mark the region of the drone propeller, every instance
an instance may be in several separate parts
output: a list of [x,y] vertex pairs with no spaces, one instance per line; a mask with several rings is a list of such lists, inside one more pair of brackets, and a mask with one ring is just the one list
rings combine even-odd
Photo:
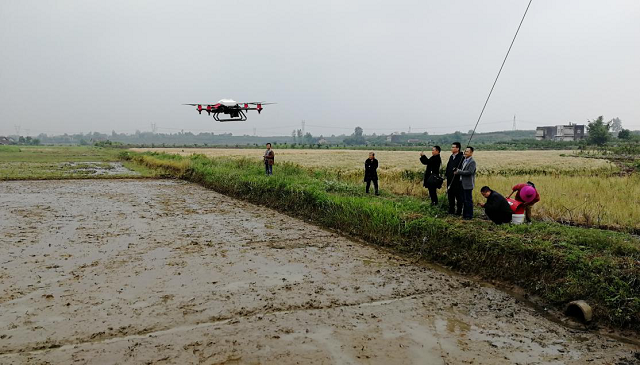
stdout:
[[244,104],[256,105],[260,104],[261,105],[265,105],[278,104],[274,102],[248,102]]

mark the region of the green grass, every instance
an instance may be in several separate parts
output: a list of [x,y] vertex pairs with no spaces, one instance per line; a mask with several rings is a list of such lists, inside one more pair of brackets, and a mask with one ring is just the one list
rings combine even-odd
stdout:
[[96,174],[97,169],[108,171],[113,170],[113,163],[121,162],[118,157],[120,151],[113,149],[83,146],[0,146],[0,180],[52,179],[104,178],[151,177],[157,176],[155,172],[151,170],[132,163],[124,163],[125,167],[135,172],[135,174],[128,173],[106,174]]
[[468,222],[444,216],[442,207],[432,207],[421,198],[383,193],[381,197],[365,196],[362,186],[343,181],[328,173],[310,171],[291,164],[277,164],[272,177],[264,176],[262,164],[244,159],[211,159],[201,155],[186,157],[154,153],[138,154],[124,151],[122,158],[159,171],[162,175],[192,181],[222,193],[292,214],[364,239],[370,242],[391,247],[399,251],[412,253],[463,272],[481,276],[486,279],[496,279],[517,285],[538,296],[547,303],[560,307],[571,300],[584,299],[592,305],[599,322],[619,327],[640,330],[640,241],[637,237],[624,233],[564,226],[554,223],[496,226],[490,222],[478,219]]
[[93,162],[118,161],[118,150],[105,148],[82,146],[3,146],[0,149],[0,162],[4,163],[9,162],[33,162],[44,163],[67,162]]

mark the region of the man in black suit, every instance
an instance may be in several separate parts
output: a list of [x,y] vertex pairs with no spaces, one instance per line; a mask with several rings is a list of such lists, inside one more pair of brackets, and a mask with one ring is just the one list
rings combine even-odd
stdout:
[[461,215],[464,200],[463,195],[463,191],[460,176],[458,175],[454,175],[454,169],[461,168],[462,164],[463,156],[460,152],[461,146],[460,142],[454,142],[451,146],[451,150],[452,154],[449,158],[446,168],[445,174],[447,179],[447,190],[449,205],[449,214]]
[[486,203],[479,205],[485,209],[487,217],[497,224],[509,223],[512,219],[512,210],[507,200],[500,194],[492,190],[487,185],[481,188],[481,194],[487,199]]
[[365,174],[364,181],[366,184],[366,192],[368,195],[370,187],[372,181],[374,186],[375,191],[375,195],[379,195],[378,184],[378,174],[377,176],[378,161],[375,157],[375,152],[369,152],[369,158],[365,160]]
[[423,186],[428,189],[431,201],[434,206],[438,204],[437,189],[443,185],[440,182],[440,186],[436,186],[429,183],[429,179],[431,175],[439,176],[440,174],[441,159],[440,154],[441,150],[440,146],[432,146],[432,155],[429,159],[424,153],[425,152],[420,152],[420,159],[421,163],[427,166],[425,171],[424,176]]

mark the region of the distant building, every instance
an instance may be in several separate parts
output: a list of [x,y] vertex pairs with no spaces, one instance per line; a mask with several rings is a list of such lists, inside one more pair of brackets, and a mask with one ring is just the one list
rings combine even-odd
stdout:
[[586,136],[585,129],[585,125],[580,125],[569,123],[568,125],[546,126],[536,128],[536,140],[568,141],[574,141],[584,139]]
[[407,142],[410,143],[422,143],[425,141],[418,139],[408,139]]
[[328,144],[328,141],[326,139],[322,138],[320,139],[319,139],[317,143],[320,144],[325,145],[323,144]]
[[8,145],[13,144],[15,143],[13,139],[7,137],[1,136],[0,137],[0,145]]
[[400,142],[401,137],[400,135],[396,133],[392,133],[386,137],[386,140],[389,142],[393,142],[395,143]]

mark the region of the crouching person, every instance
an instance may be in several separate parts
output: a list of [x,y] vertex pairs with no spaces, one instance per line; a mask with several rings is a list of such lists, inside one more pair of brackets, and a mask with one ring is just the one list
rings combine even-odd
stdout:
[[487,199],[485,203],[481,203],[480,206],[484,208],[487,217],[497,224],[510,223],[512,219],[512,210],[507,200],[500,194],[492,190],[487,186],[483,186],[481,189],[481,194]]
[[527,223],[531,223],[531,209],[533,205],[540,201],[540,196],[535,186],[532,182],[528,181],[527,183],[523,183],[513,186],[511,194],[516,193],[515,199],[520,202],[525,209],[525,219]]

